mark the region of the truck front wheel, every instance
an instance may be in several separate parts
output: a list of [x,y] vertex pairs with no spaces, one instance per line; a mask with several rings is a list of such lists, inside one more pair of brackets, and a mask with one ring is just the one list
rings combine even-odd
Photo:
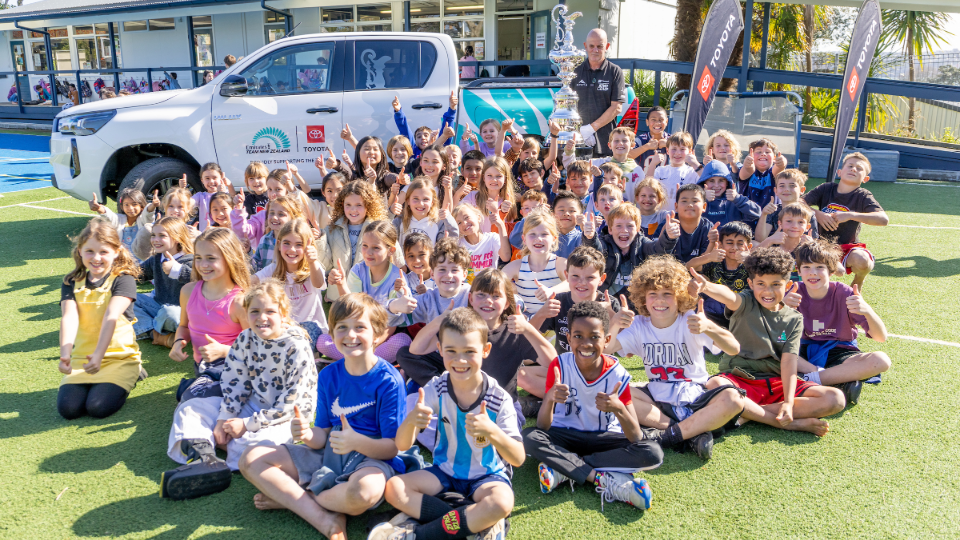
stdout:
[[189,187],[192,191],[203,190],[196,168],[181,160],[169,157],[159,157],[146,160],[135,166],[124,178],[119,187],[119,193],[128,188],[136,188],[143,192],[149,202],[154,190],[158,190],[161,197],[170,189],[177,186],[182,176],[186,173]]

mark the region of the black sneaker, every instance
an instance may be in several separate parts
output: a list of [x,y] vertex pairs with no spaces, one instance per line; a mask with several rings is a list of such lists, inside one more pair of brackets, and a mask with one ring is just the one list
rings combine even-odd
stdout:
[[148,378],[148,374],[146,370],[141,366],[137,381],[139,382],[144,380]]
[[176,500],[186,500],[217,493],[228,488],[232,479],[232,473],[224,461],[216,456],[213,446],[206,440],[185,440],[181,442],[181,447],[188,460],[187,464],[172,470],[162,473],[160,497]]
[[714,443],[714,439],[711,432],[706,432],[689,439],[688,443],[690,447],[702,460],[711,460]]
[[857,404],[862,390],[863,383],[859,380],[843,383],[840,387],[846,399],[846,402],[848,406]]
[[524,395],[519,398],[522,413],[525,418],[537,418],[542,405],[542,401],[541,399],[531,395]]

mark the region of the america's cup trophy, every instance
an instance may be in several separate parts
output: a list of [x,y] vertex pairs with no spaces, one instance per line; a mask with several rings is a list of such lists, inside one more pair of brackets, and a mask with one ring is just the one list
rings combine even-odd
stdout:
[[[561,88],[553,95],[554,109],[549,119],[556,122],[560,126],[559,143],[561,147],[571,140],[578,146],[583,146],[583,139],[579,132],[582,120],[578,110],[579,95],[569,86],[575,76],[574,70],[586,59],[585,51],[574,46],[572,30],[576,19],[582,16],[582,12],[575,12],[568,15],[568,7],[563,4],[557,4],[552,11],[552,19],[556,26],[556,34],[555,47],[550,51],[549,56],[550,61],[557,66],[559,71],[558,75],[562,83]],[[558,11],[563,18],[562,29]]]

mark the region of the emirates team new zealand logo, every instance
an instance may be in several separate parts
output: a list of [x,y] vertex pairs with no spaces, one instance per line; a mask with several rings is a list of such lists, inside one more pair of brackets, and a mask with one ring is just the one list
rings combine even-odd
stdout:
[[265,154],[288,153],[292,150],[289,137],[283,130],[275,127],[267,127],[259,130],[254,136],[250,145],[246,146],[246,154]]

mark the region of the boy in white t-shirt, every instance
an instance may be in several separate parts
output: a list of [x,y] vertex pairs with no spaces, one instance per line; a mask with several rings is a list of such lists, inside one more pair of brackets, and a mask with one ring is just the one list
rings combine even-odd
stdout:
[[[713,432],[735,426],[744,407],[743,392],[728,386],[707,390],[704,386],[708,379],[703,349],[708,347],[715,355],[722,350],[732,355],[739,353],[739,344],[729,331],[710,321],[703,310],[703,300],[689,294],[687,288],[689,280],[685,266],[672,257],[656,257],[648,260],[634,272],[629,289],[632,301],[640,313],[638,317],[628,309],[623,309],[613,318],[611,332],[614,336],[606,350],[609,354],[618,351],[623,357],[635,355],[642,357],[649,383],[631,388],[634,406],[641,421],[645,426],[664,430],[656,438],[663,448],[677,447],[685,441],[703,460],[712,457]],[[622,297],[621,305],[626,305],[626,299]]]
[[678,188],[685,184],[696,184],[700,178],[695,169],[700,166],[694,155],[694,138],[687,132],[678,132],[668,137],[667,146],[669,159],[668,163],[663,163],[663,154],[657,154],[644,171],[646,176],[651,176],[660,181],[666,192],[665,206],[660,210],[671,211],[675,209],[676,196]]

